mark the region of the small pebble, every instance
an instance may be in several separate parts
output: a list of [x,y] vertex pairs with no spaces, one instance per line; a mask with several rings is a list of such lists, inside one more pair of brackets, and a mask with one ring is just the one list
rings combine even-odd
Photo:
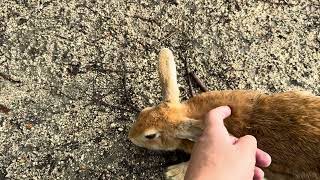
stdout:
[[116,127],[116,123],[111,123],[110,127],[112,128]]
[[179,5],[180,1],[179,3],[179,0],[175,0],[171,1],[176,5]]
[[34,126],[30,123],[28,123],[24,126],[28,129],[30,129]]

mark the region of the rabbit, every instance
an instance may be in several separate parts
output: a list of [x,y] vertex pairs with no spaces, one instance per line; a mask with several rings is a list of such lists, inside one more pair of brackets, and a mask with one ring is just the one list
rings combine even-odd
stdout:
[[[204,120],[207,112],[217,107],[226,105],[230,107],[232,112],[231,116],[224,120],[225,125],[229,133],[237,138],[248,134],[255,136],[257,140],[259,148],[269,153],[272,158],[272,162],[269,168],[264,169],[266,178],[271,179],[320,179],[320,97],[304,91],[291,91],[272,94],[251,90],[234,90],[212,91],[202,93],[191,98],[183,102],[179,101],[179,91],[177,80],[176,68],[172,52],[166,48],[160,50],[159,59],[159,75],[164,99],[162,103],[156,106],[143,109],[129,131],[128,137],[135,145],[149,149],[170,151],[175,150],[182,150],[187,153],[191,153],[194,144],[204,128]],[[165,173],[166,179],[183,179],[189,162],[184,162],[179,164],[168,167]]]

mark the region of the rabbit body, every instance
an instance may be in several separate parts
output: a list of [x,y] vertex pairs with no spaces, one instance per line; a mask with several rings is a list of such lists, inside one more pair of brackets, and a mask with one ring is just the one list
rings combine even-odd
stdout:
[[147,146],[148,142],[141,142],[140,146],[146,147],[151,149],[168,150],[179,149],[191,154],[194,141],[188,139],[197,134],[198,127],[203,128],[206,114],[212,109],[220,106],[227,105],[232,109],[232,114],[224,121],[229,133],[236,137],[240,137],[249,134],[255,136],[258,142],[258,147],[271,155],[273,162],[266,172],[266,177],[276,174],[280,174],[290,179],[315,179],[320,178],[320,97],[303,92],[287,92],[269,95],[256,91],[239,91],[214,91],[200,94],[180,104],[172,104],[166,103],[145,111],[137,122],[136,126],[131,133],[131,138],[135,138],[135,134],[141,134],[144,130],[152,128],[162,132],[161,141],[157,142],[155,140],[156,147]]
[[[129,134],[129,139],[135,144],[142,147],[158,150],[171,150],[180,149],[190,154],[195,141],[201,134],[204,124],[204,120],[206,115],[210,110],[220,106],[229,106],[232,111],[231,116],[224,120],[225,125],[230,134],[236,137],[240,137],[249,134],[255,136],[257,140],[259,148],[269,153],[272,158],[271,166],[264,170],[268,179],[320,179],[320,97],[306,92],[292,91],[281,93],[277,93],[269,95],[258,91],[240,90],[213,91],[200,94],[184,102],[179,102],[179,92],[172,52],[165,48],[161,50],[159,58],[159,72],[162,89],[164,96],[164,101],[157,106],[145,108],[139,115],[136,121],[131,128]],[[169,179],[183,179],[188,162],[182,163],[169,167],[166,176]]]
[[[187,116],[193,119],[198,119],[203,121],[207,112],[212,109],[224,105],[228,105],[232,110],[232,115],[224,121],[229,133],[236,137],[240,137],[249,134],[255,136],[258,142],[258,147],[269,153],[273,161],[266,174],[267,178],[269,173],[284,174],[289,178],[306,179],[320,179],[320,98],[304,92],[288,92],[268,95],[252,91],[218,91],[212,92],[204,93],[191,99],[186,102],[189,114]],[[179,147],[187,152],[191,152],[192,146],[185,142]],[[193,144],[192,140],[187,142]]]

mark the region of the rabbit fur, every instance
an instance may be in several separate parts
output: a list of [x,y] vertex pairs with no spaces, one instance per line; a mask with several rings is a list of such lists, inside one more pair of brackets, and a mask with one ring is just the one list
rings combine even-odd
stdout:
[[[269,153],[272,158],[272,163],[269,168],[264,169],[267,179],[320,179],[320,97],[304,91],[290,91],[281,93],[267,94],[259,91],[243,90],[230,90],[206,92],[193,97],[184,102],[179,102],[179,91],[177,81],[176,69],[172,52],[166,48],[160,50],[159,59],[159,74],[164,100],[161,104],[153,107],[149,107],[142,110],[136,121],[132,126],[129,133],[129,139],[136,145],[150,149],[157,150],[174,150],[179,149],[191,154],[194,143],[201,134],[204,124],[203,122],[207,113],[214,108],[227,105],[231,108],[232,112],[231,116],[224,120],[225,125],[230,134],[236,137],[240,137],[249,134],[255,136],[257,140],[259,148]],[[188,162],[184,162],[168,168],[165,174],[167,179],[183,179],[187,166]]]

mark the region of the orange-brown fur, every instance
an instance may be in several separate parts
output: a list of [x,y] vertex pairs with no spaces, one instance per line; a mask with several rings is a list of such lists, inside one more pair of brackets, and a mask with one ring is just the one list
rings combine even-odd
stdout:
[[[232,110],[232,115],[224,121],[229,132],[235,136],[240,137],[249,134],[254,135],[257,139],[258,143],[258,147],[269,153],[272,157],[273,162],[269,168],[271,171],[289,175],[298,177],[302,179],[311,179],[320,178],[320,97],[310,96],[296,92],[288,92],[271,95],[267,95],[256,92],[238,91],[222,91],[218,92],[209,92],[195,97],[186,102],[189,108],[189,112],[188,116],[197,119],[203,120],[206,113],[213,108],[224,105],[229,105]],[[196,104],[203,105],[202,107],[196,106]],[[191,145],[194,142],[188,141]],[[186,152],[190,152],[189,148]]]
[[[136,122],[132,127],[129,133],[129,138],[137,145],[152,149],[169,150],[180,149],[190,153],[194,143],[190,136],[197,136],[196,130],[197,126],[203,128],[203,121],[207,113],[212,109],[220,106],[227,105],[231,108],[233,114],[224,121],[230,134],[239,137],[250,134],[256,137],[258,142],[258,147],[267,152],[271,155],[273,161],[270,167],[265,170],[266,176],[273,179],[278,178],[280,174],[283,179],[320,179],[320,97],[304,92],[286,92],[269,95],[256,91],[237,90],[231,91],[214,91],[201,94],[181,103],[178,100],[179,93],[175,78],[170,79],[170,73],[175,77],[173,57],[169,50],[166,49],[162,51],[166,56],[160,56],[160,77],[162,84],[167,84],[163,89],[166,101],[155,107],[149,108],[141,112]],[[158,135],[158,138],[150,139],[146,139],[146,134],[150,129]],[[166,67],[171,70],[165,72]],[[179,168],[187,165],[182,164]]]
[[258,142],[258,147],[269,153],[274,161],[269,168],[273,173],[278,173],[285,174],[291,178],[302,176],[301,179],[313,179],[320,176],[320,97],[313,96],[309,96],[295,92],[290,92],[268,95],[259,92],[251,91],[216,91],[202,94],[188,100],[180,105],[174,105],[162,104],[154,109],[150,114],[144,114],[148,120],[142,121],[138,121],[136,126],[140,128],[135,131],[140,132],[147,127],[152,127],[154,126],[167,132],[162,134],[170,134],[173,140],[165,142],[165,146],[171,146],[176,149],[180,149],[190,153],[194,142],[187,140],[175,139],[174,134],[176,128],[186,117],[194,119],[203,120],[208,111],[219,106],[226,105],[230,106],[232,110],[232,115],[225,120],[225,124],[230,134],[239,137],[250,134],[256,137]]

